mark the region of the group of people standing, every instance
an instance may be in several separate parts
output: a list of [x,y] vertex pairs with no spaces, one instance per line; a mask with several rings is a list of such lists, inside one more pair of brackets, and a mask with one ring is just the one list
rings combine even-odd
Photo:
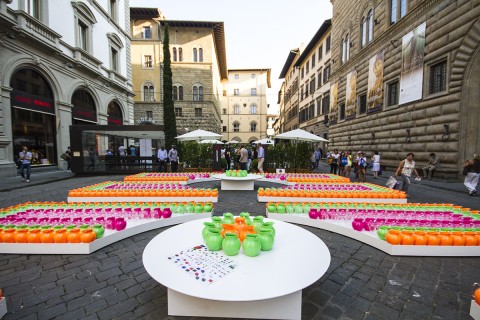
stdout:
[[228,170],[232,169],[232,166],[238,169],[243,170],[250,170],[251,165],[253,160],[257,159],[257,168],[260,173],[264,173],[263,167],[264,163],[265,155],[265,151],[261,143],[259,143],[256,148],[251,148],[245,145],[237,145],[236,149],[231,149],[227,145],[226,149],[222,150],[222,158],[225,158],[226,162],[226,169]]
[[171,172],[177,172],[178,170],[178,164],[179,160],[178,153],[176,146],[177,145],[172,145],[171,149],[167,152],[167,150],[163,147],[165,146],[161,146],[157,153],[157,160],[159,163],[159,167],[158,171],[161,172],[167,172],[167,164],[170,163],[171,168]]
[[[327,161],[330,166],[330,173],[336,174],[350,178],[352,167],[354,172],[357,179],[363,182],[367,181],[366,180],[366,170],[369,163],[364,152],[360,151],[355,155],[349,150],[343,151],[339,153],[338,149],[334,149],[333,152],[328,151],[326,157],[327,157]],[[380,160],[381,159],[378,151],[374,151],[374,153],[371,158],[372,168],[373,173],[376,180],[381,173]]]

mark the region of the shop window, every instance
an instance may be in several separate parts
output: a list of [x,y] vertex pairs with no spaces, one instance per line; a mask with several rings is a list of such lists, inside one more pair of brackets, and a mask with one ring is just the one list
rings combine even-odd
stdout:
[[108,124],[111,125],[123,125],[123,115],[122,110],[120,106],[116,101],[111,101],[113,102],[110,102],[107,109],[108,119]]
[[79,124],[97,124],[97,117],[96,108],[94,100],[89,92],[84,89],[78,89],[73,93],[71,102],[73,106],[72,111],[72,124],[76,125]]

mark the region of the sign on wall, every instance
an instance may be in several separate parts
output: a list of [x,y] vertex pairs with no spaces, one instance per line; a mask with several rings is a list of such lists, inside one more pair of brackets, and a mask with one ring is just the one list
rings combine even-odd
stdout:
[[330,91],[330,98],[331,96],[330,103],[330,109],[329,120],[331,124],[333,124],[337,122],[338,116],[338,82],[331,84]]
[[382,109],[383,105],[383,83],[384,61],[384,56],[383,52],[381,52],[369,59],[368,91],[367,100],[367,112],[373,112]]
[[356,87],[357,81],[357,72],[358,71],[354,70],[347,74],[346,83],[346,104],[345,102],[346,108],[345,110],[346,114],[346,119],[350,119],[355,118],[356,112],[356,97],[357,85]]
[[413,101],[418,100],[422,98],[423,78],[424,55],[426,22],[424,22],[412,31],[402,37],[402,64],[400,84],[399,104],[404,104]]

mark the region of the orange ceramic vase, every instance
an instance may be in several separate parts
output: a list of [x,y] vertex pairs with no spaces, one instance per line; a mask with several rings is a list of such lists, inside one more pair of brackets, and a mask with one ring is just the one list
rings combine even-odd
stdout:
[[54,242],[57,243],[67,243],[67,234],[65,229],[57,229],[59,230],[55,230],[54,237]]
[[414,244],[417,245],[426,245],[428,240],[425,232],[416,232],[413,234],[414,240],[415,238]]
[[245,225],[242,229],[239,234],[239,238],[242,243],[246,237],[247,234],[255,234],[254,227],[253,225],[247,226],[249,225]]
[[87,228],[89,229],[82,230],[81,235],[81,242],[84,243],[89,243],[95,240],[96,238],[96,234],[91,228]]
[[387,234],[385,237],[386,240],[389,244],[393,245],[397,245],[401,244],[402,240],[402,238],[399,231],[391,229]]
[[40,237],[41,243],[52,243],[54,242],[53,235],[53,230],[51,229],[46,229],[41,231],[41,235]]
[[476,246],[478,242],[477,238],[476,237],[474,232],[465,232],[464,234],[465,242],[465,246]]
[[2,236],[2,242],[7,243],[14,243],[15,241],[15,234],[16,230],[14,229],[7,229],[3,231]]
[[68,243],[80,243],[81,241],[80,235],[80,231],[78,228],[74,228],[69,231],[67,235],[67,239]]
[[16,243],[27,243],[28,241],[27,237],[28,233],[28,229],[19,229],[17,230],[16,230],[14,238]]
[[451,237],[452,237],[453,242],[452,245],[455,246],[465,246],[465,238],[461,232],[457,232],[453,233]]
[[440,245],[440,237],[439,237],[437,232],[428,232],[427,235],[427,245]]
[[33,230],[29,230],[27,238],[29,243],[40,243],[41,241],[41,230],[39,229],[31,229]]
[[440,245],[443,246],[452,246],[453,244],[453,238],[451,237],[449,233],[445,233],[443,232],[439,234],[440,241]]
[[223,238],[225,237],[225,233],[237,233],[235,225],[231,224],[222,224],[222,227],[221,234]]
[[415,241],[415,239],[413,235],[412,231],[402,231],[400,235],[401,237],[401,244],[404,245],[413,245]]

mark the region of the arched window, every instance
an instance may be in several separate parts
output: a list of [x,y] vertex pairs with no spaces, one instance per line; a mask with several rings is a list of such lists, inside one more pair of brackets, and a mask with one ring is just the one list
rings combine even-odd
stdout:
[[250,131],[252,132],[256,132],[257,130],[257,123],[254,121],[253,120],[250,124]]
[[193,48],[193,61],[196,62],[197,62],[197,49],[195,48]]
[[201,48],[199,48],[199,62],[203,62],[203,49]]
[[341,56],[341,60],[342,64],[347,62],[349,60],[350,48],[350,37],[348,33],[347,33],[342,40]]
[[368,40],[366,40],[370,43],[373,39],[373,11],[374,10],[370,9],[367,15],[368,34]]
[[365,17],[362,17],[361,30],[361,44],[363,48],[366,44],[367,40],[367,21]]
[[180,48],[178,49],[179,55],[179,62],[182,62],[183,60],[183,52],[182,48]]
[[367,14],[366,16],[362,17],[361,32],[361,42],[362,48],[373,40],[373,11],[374,10],[370,9]]
[[173,85],[172,90],[172,94],[174,102],[175,101],[183,101],[184,99],[184,93],[183,86],[176,84],[178,85]]
[[179,95],[179,99],[177,100],[183,101],[184,99],[184,95],[183,86],[179,86],[179,90],[178,91]]
[[193,88],[193,101],[198,101],[198,89],[195,85]]
[[111,125],[123,125],[123,117],[122,110],[120,106],[116,101],[113,101],[109,103],[107,111],[108,115],[108,124]]
[[97,117],[96,108],[94,100],[88,91],[84,89],[78,89],[73,93],[71,102],[73,106],[72,111],[72,124],[76,125],[77,124],[97,124]]
[[240,124],[238,121],[235,121],[233,124],[233,131],[235,132],[239,132]]
[[153,84],[150,83],[146,83],[143,88],[143,100],[146,101],[155,101],[154,96],[154,88]]
[[177,86],[173,86],[172,89],[172,97],[174,101],[178,100],[178,88]]
[[199,101],[204,101],[204,93],[203,86],[199,86]]
[[177,50],[174,46],[173,51],[173,61],[177,61]]
[[240,114],[240,106],[238,105],[234,105],[234,112],[232,113],[236,114]]

